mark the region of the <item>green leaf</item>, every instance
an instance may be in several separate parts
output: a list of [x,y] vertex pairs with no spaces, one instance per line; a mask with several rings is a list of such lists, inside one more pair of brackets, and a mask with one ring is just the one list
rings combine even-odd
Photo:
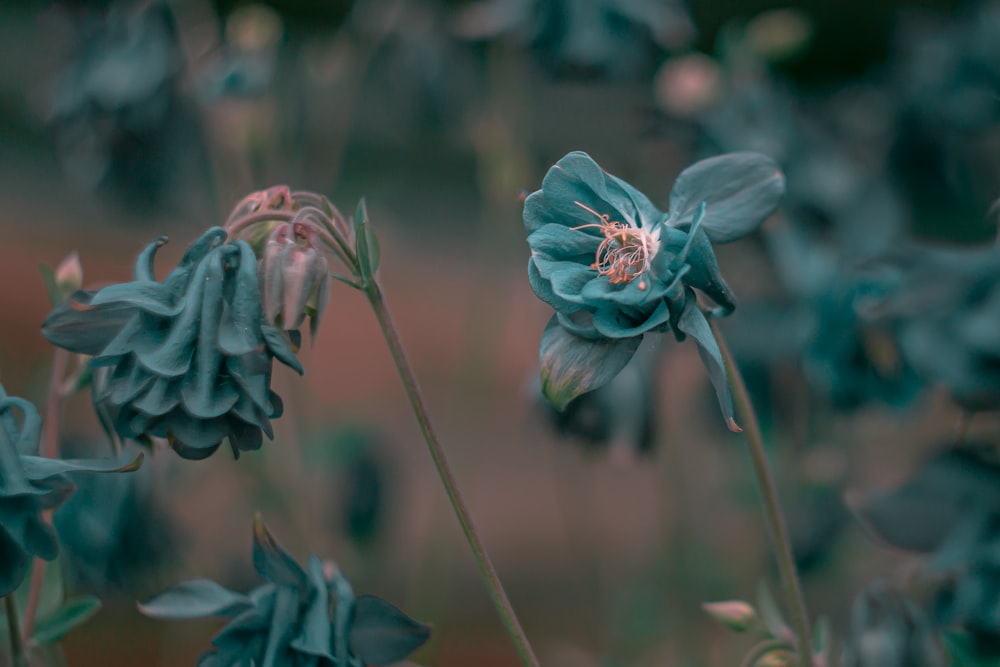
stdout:
[[354,229],[356,236],[360,236],[360,228],[363,224],[367,224],[369,221],[366,203],[364,197],[359,201],[353,221]]
[[557,317],[553,315],[543,333],[539,352],[541,369],[540,373],[543,394],[557,410],[562,411],[577,396],[596,389],[610,382],[625,366],[631,359],[641,343],[642,336],[617,339],[586,339],[571,333],[559,324]]
[[46,264],[40,264],[39,267],[50,303],[53,307],[57,307],[65,301],[65,297],[62,292],[57,282],[54,270]]
[[34,634],[34,639],[40,644],[51,644],[59,641],[72,630],[92,617],[101,607],[101,601],[95,596],[79,596],[68,600],[60,607],[39,619]]
[[375,276],[380,262],[380,246],[376,234],[372,225],[366,221],[360,227],[357,234],[356,245],[356,252],[362,277],[365,283],[371,283]]
[[356,600],[350,634],[351,651],[365,662],[381,667],[400,661],[425,643],[430,638],[430,627],[414,620],[393,605],[375,596],[361,596]]
[[762,580],[758,587],[758,603],[757,608],[761,617],[771,636],[777,639],[789,639],[794,636],[783,616],[777,603],[766,583]]

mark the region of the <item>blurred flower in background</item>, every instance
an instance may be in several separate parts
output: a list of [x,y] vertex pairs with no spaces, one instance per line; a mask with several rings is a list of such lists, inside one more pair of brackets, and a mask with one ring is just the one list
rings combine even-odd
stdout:
[[173,13],[167,3],[153,2],[140,5],[113,2],[101,9],[93,5],[62,8],[74,32],[75,42],[70,59],[53,82],[47,121],[55,137],[59,155],[68,177],[86,191],[106,192],[123,205],[148,210],[173,203],[177,185],[201,188],[194,174],[208,175],[196,110],[182,97],[181,82],[185,66]]
[[856,599],[851,609],[850,626],[843,659],[844,667],[944,667],[950,664],[939,643],[932,623],[924,612],[901,592],[893,589],[890,583],[882,579],[878,579],[867,587]]
[[462,36],[476,40],[506,38],[532,51],[541,65],[550,72],[560,76],[625,78],[638,76],[648,70],[659,52],[681,50],[688,46],[694,37],[694,26],[685,6],[676,0],[597,0],[593,2],[577,2],[573,0],[480,0],[461,11],[456,17],[456,31]]

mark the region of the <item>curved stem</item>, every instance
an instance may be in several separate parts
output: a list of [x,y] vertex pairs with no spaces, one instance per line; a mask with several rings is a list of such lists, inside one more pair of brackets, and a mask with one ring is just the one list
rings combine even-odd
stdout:
[[494,605],[513,643],[522,663],[527,667],[539,667],[539,663],[501,583],[496,570],[477,531],[433,426],[413,372],[379,286],[373,282],[366,287],[366,294],[372,306],[436,467],[463,531],[476,559]]
[[[45,419],[40,455],[46,458],[58,458],[58,447],[60,412],[62,393],[62,385],[69,359],[69,351],[57,347],[54,353],[51,374],[47,391]],[[23,626],[22,636],[26,642],[33,634],[45,579],[46,561],[35,556],[32,570]],[[46,520],[51,520],[51,511],[46,511]]]
[[790,544],[786,522],[782,513],[775,484],[768,465],[759,424],[742,376],[716,322],[710,319],[710,325],[724,360],[727,371],[728,382],[732,391],[737,413],[743,426],[757,481],[761,492],[766,523],[798,640],[798,650],[802,667],[812,667],[812,642],[808,615]]
[[5,610],[8,624],[8,632],[10,639],[10,646],[13,662],[13,667],[27,667],[28,663],[23,642],[21,638],[21,632],[19,626],[18,612],[13,593],[4,597]]

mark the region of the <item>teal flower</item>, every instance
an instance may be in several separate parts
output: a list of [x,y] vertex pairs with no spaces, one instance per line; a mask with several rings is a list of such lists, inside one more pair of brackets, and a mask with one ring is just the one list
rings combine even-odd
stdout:
[[229,623],[212,641],[213,649],[200,657],[197,667],[335,667],[363,667],[367,664],[381,666],[399,662],[427,641],[430,632],[428,627],[415,621],[394,606],[374,596],[355,597],[351,585],[333,564],[311,556],[307,569],[303,569],[274,538],[259,517],[254,524],[253,562],[258,574],[266,581],[246,595],[231,591],[210,580],[203,579],[184,582],[139,606],[143,613],[154,618],[185,619],[217,616],[231,619]]
[[734,296],[722,277],[711,244],[736,240],[755,230],[775,209],[784,191],[784,177],[774,161],[755,153],[728,154],[696,163],[678,176],[671,195],[669,213],[661,212],[647,197],[626,182],[603,171],[586,153],[572,152],[559,161],[545,176],[540,190],[528,196],[524,206],[524,221],[531,250],[528,271],[533,292],[556,310],[543,335],[540,352],[543,393],[561,411],[575,396],[608,383],[631,359],[645,334],[672,331],[679,342],[691,335],[710,373],[725,417],[733,428],[732,405],[720,352],[696,297],[699,292],[715,302],[714,316],[728,315],[735,307]]
[[[55,509],[69,498],[75,487],[66,474],[72,472],[128,472],[136,469],[141,462],[141,457],[126,465],[118,461],[49,459],[37,456],[41,419],[35,406],[22,398],[8,397],[0,385],[0,597],[10,594],[21,584],[34,557],[51,560],[57,556],[59,547],[55,531],[42,516],[42,511]],[[20,412],[20,424],[16,416]]]
[[282,333],[263,318],[255,253],[245,241],[226,242],[227,232],[217,227],[206,231],[186,252],[179,265],[161,282],[156,280],[153,263],[157,249],[166,241],[162,238],[150,244],[136,261],[134,281],[91,291],[78,291],[49,315],[42,327],[47,340],[72,352],[92,356],[94,404],[107,429],[122,438],[145,440],[152,436],[166,438],[178,454],[191,460],[209,457],[227,438],[234,454],[260,448],[263,434],[274,437],[270,421],[282,413],[281,399],[269,388],[273,358],[302,373],[302,368]]

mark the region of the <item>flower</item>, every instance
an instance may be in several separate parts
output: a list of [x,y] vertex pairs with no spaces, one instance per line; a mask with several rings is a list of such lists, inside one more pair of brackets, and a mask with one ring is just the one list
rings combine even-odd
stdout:
[[[281,398],[270,389],[271,363],[274,358],[300,373],[304,371],[282,333],[263,319],[257,273],[257,259],[245,241],[226,242],[227,233],[218,226],[207,231],[189,247],[178,266],[161,282],[155,279],[153,264],[156,252],[166,241],[163,237],[148,245],[135,264],[135,281],[112,285],[96,291],[78,291],[48,316],[41,330],[51,343],[75,353],[91,355],[94,374],[92,396],[106,429],[122,438],[146,440],[151,436],[166,438],[177,453],[188,460],[210,457],[227,438],[234,454],[260,448],[263,434],[274,437],[269,420],[282,414]],[[297,332],[293,332],[292,343],[297,344]]]
[[[141,455],[130,463],[124,465],[119,461],[49,459],[37,456],[41,419],[35,406],[24,399],[8,396],[0,385],[0,597],[10,594],[22,583],[34,556],[50,561],[57,556],[59,548],[55,530],[42,516],[42,512],[58,507],[74,492],[74,486],[65,473],[72,472],[129,472],[138,468],[142,459]],[[18,411],[22,414],[20,424],[14,415]]]
[[949,664],[938,642],[934,628],[926,614],[913,602],[883,580],[876,580],[856,598],[852,607],[849,635],[844,656],[844,666],[849,667],[944,667]]
[[698,304],[695,289],[717,303],[712,315],[728,315],[736,307],[733,295],[720,273],[711,242],[729,242],[749,234],[773,212],[784,191],[784,175],[771,159],[756,153],[733,153],[701,161],[679,174],[670,197],[670,213],[661,212],[647,197],[626,182],[603,171],[586,153],[574,151],[560,160],[545,176],[541,189],[526,198],[523,215],[531,254],[528,269],[530,285],[537,296],[556,310],[543,335],[540,352],[543,393],[561,411],[575,396],[608,383],[629,362],[646,333],[672,331],[679,341],[689,335],[695,340],[715,386],[725,418],[735,427],[722,358],[708,323]]
[[202,579],[185,582],[138,606],[143,613],[154,618],[181,619],[219,616],[233,619],[213,640],[213,649],[199,658],[198,667],[239,667],[250,664],[265,667],[363,667],[367,663],[382,666],[402,660],[429,639],[429,628],[413,620],[392,605],[374,596],[355,597],[351,585],[333,563],[324,563],[314,556],[309,559],[308,570],[303,570],[275,539],[258,516],[254,524],[253,562],[257,571],[266,582],[245,595],[231,591],[210,580]]
[[995,335],[1000,325],[1000,254],[992,247],[953,249],[911,247],[899,249],[880,262],[878,267],[885,276],[881,293],[870,295],[863,305],[862,314],[877,322],[886,322],[898,330],[899,346],[904,359],[926,380],[944,386],[956,402],[968,411],[995,410],[1000,407],[1000,343]]

